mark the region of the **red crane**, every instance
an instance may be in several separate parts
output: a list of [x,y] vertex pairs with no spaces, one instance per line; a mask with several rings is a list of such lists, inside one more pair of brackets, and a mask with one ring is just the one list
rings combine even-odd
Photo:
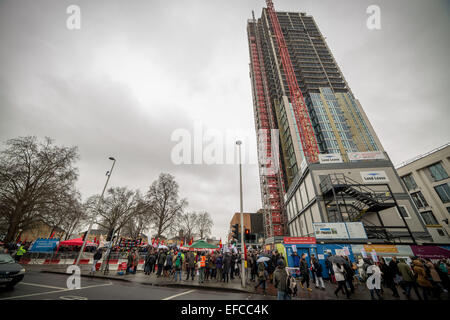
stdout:
[[268,14],[272,23],[272,27],[274,32],[279,50],[279,53],[289,89],[289,95],[298,129],[304,154],[308,163],[314,163],[318,162],[318,156],[319,152],[317,143],[307,108],[301,91],[298,84],[283,34],[272,0],[266,0]]

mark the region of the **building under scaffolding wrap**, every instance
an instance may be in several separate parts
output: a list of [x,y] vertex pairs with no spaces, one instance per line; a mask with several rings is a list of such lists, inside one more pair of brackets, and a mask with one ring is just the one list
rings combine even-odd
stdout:
[[[369,239],[384,241],[429,241],[430,237],[409,196],[401,182],[360,104],[351,91],[345,79],[312,16],[299,12],[276,12],[272,2],[267,0],[267,8],[263,8],[260,19],[253,14],[247,25],[250,59],[250,73],[257,135],[260,179],[266,238],[272,240],[282,236],[314,236],[314,223],[345,222],[363,222]],[[370,180],[378,174],[381,178]]]

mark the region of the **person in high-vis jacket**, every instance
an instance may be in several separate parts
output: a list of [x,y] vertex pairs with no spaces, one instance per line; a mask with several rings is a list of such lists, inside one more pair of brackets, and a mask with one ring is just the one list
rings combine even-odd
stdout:
[[206,259],[204,251],[199,257],[198,261],[199,275],[199,283],[203,283],[204,281],[205,272],[206,264]]

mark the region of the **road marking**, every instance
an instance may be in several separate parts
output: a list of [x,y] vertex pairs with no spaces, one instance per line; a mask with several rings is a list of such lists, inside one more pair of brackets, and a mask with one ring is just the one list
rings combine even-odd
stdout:
[[7,300],[21,298],[29,297],[34,296],[42,295],[52,293],[65,292],[70,291],[87,289],[96,287],[109,286],[113,284],[114,283],[110,282],[106,284],[96,285],[95,285],[79,288],[81,289],[64,289],[39,293],[30,294],[18,296],[9,297],[5,298],[0,298],[0,300]]
[[177,294],[163,299],[161,300],[169,300],[182,295],[188,294],[195,291],[195,289],[191,290]]
[[27,285],[41,287],[45,288],[54,289],[65,290],[66,288],[61,287],[57,287],[45,285],[33,283],[21,282],[17,283],[20,284],[22,284]]
[[6,300],[20,298],[35,296],[40,295],[52,293],[62,292],[67,291],[71,291],[71,289],[64,289],[62,290],[49,291],[47,292],[41,293],[29,294],[20,296],[16,296],[4,298],[1,298],[0,300]]
[[60,299],[65,300],[88,300],[88,298],[87,297],[77,296],[63,296],[59,297]]

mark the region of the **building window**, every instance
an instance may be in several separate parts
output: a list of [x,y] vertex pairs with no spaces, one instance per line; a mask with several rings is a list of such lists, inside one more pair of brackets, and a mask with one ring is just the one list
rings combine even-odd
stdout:
[[414,179],[410,173],[409,175],[402,177],[402,180],[406,186],[406,188],[409,190],[407,191],[413,190],[417,188],[417,185]]
[[445,236],[445,235],[442,229],[437,229],[438,234],[441,236]]
[[420,191],[418,192],[412,193],[411,196],[415,204],[416,204],[417,208],[423,208],[428,206],[428,204],[423,196],[423,195]]
[[440,162],[428,167],[428,169],[434,181],[439,181],[448,178],[448,175]]
[[433,211],[425,211],[420,213],[426,225],[437,225],[439,224],[434,215],[432,212]]
[[447,183],[434,187],[434,188],[443,203],[447,203],[450,202],[450,189],[448,183]]
[[[400,214],[401,211],[401,215],[406,219],[410,219],[411,218],[408,212],[407,211],[405,206],[401,206],[399,205],[397,211],[399,215],[400,219],[401,218]],[[400,209],[400,211],[399,213],[398,209]]]

